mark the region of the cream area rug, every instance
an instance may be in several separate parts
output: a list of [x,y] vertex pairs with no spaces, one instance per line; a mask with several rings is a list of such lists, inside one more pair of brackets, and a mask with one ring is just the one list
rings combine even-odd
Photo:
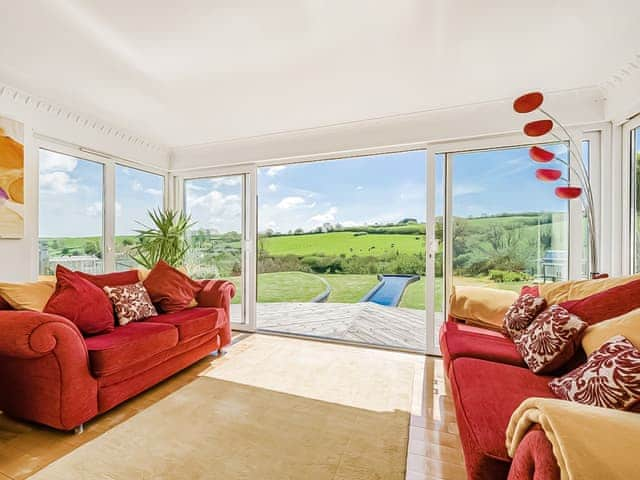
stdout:
[[348,480],[402,480],[405,476],[410,411],[415,387],[420,385],[424,358],[414,355],[270,336],[252,335],[233,346],[227,355],[213,361],[211,368],[196,380],[92,441],[84,445],[32,476],[31,480],[55,480],[82,479],[86,480],[181,479]]

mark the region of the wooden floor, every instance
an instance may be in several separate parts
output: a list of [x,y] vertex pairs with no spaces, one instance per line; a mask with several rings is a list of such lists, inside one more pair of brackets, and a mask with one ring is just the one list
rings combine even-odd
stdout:
[[[424,310],[382,306],[372,302],[344,303],[257,303],[257,329],[277,332],[311,336],[375,345],[389,346],[420,351],[425,351],[425,337],[424,337],[426,317]],[[434,331],[438,332],[443,315],[436,313],[436,325]]]
[[[20,480],[28,477],[45,466],[128,419],[173,392],[197,378],[199,374],[207,370],[216,357],[212,355],[153,388],[86,424],[84,434],[76,435],[14,420],[0,413],[0,480]],[[422,357],[424,361],[424,369],[414,378],[414,403],[412,410],[406,480],[456,480],[466,478],[452,400],[446,390],[442,360],[430,357]],[[236,335],[233,343],[241,342],[247,335]]]

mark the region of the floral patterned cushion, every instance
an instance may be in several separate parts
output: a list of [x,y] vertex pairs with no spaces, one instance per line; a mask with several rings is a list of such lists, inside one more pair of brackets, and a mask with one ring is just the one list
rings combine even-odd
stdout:
[[565,375],[551,381],[549,385],[552,391],[560,398],[589,405],[617,409],[632,409],[640,400],[640,352],[625,336],[617,335],[610,339],[588,357],[586,363]]
[[520,296],[511,306],[507,311],[504,318],[504,331],[507,336],[513,339],[518,338],[529,325],[546,307],[546,302],[544,298],[539,297],[526,293]]
[[572,358],[580,344],[581,338],[588,324],[559,305],[552,305],[536,317],[520,336],[513,340],[517,349],[530,369],[535,373],[540,374],[552,372],[563,365]]
[[133,284],[114,287],[105,286],[104,290],[113,303],[118,321],[121,326],[125,325],[133,321],[141,320],[158,314],[151,300],[147,291],[141,282]]

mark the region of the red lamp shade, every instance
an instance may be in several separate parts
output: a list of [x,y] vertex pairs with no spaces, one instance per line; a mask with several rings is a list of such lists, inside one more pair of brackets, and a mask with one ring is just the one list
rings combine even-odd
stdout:
[[539,163],[547,163],[551,161],[555,158],[555,154],[547,150],[536,146],[532,146],[529,151],[529,155],[532,160]]
[[564,187],[556,187],[555,192],[556,196],[562,199],[574,199],[580,196],[582,192],[582,188],[578,187],[570,186],[566,186]]
[[518,113],[529,113],[535,110],[540,107],[543,102],[544,98],[542,92],[530,92],[519,97],[514,101],[513,106],[514,110]]
[[561,178],[562,174],[561,170],[553,169],[536,169],[536,178],[541,181],[547,182],[551,182],[556,181]]
[[540,120],[534,121],[527,123],[524,127],[524,132],[527,136],[534,137],[538,137],[546,134],[552,130],[553,126],[553,121],[544,119],[546,120]]

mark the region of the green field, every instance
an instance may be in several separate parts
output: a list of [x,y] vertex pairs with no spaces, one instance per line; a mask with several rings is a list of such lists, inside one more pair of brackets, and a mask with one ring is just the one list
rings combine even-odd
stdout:
[[378,257],[396,251],[403,253],[417,253],[425,251],[425,235],[389,234],[371,234],[359,235],[355,232],[340,232],[264,237],[260,239],[260,247],[273,256],[292,254],[300,256],[316,255],[320,254],[337,256],[341,255],[374,256]]

